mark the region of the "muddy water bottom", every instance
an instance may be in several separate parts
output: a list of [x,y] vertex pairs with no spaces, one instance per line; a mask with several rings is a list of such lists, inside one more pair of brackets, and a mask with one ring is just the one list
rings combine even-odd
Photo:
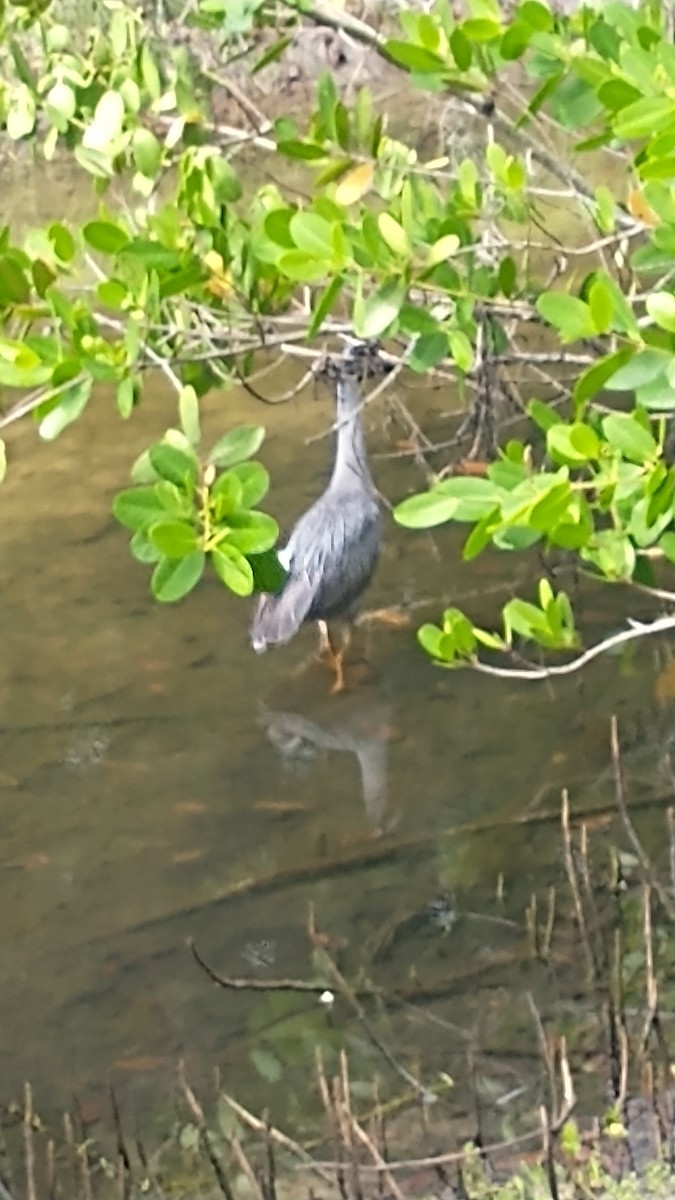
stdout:
[[[372,1014],[380,1036],[430,1084],[442,1071],[467,1081],[467,1046],[482,1057],[492,1096],[522,1087],[529,1104],[539,1075],[523,993],[532,990],[548,1018],[565,1013],[584,982],[569,968],[578,955],[568,906],[561,900],[561,929],[553,965],[538,965],[528,950],[524,913],[532,897],[564,885],[556,814],[563,786],[577,812],[612,808],[608,718],[617,712],[624,736],[627,785],[648,847],[662,844],[673,692],[669,645],[646,642],[624,659],[607,658],[580,677],[545,685],[510,684],[434,669],[416,645],[414,631],[375,628],[359,642],[373,669],[347,696],[329,697],[322,669],[295,670],[314,645],[308,629],[283,650],[257,658],[246,643],[247,609],[212,580],[179,606],[164,608],[150,601],[145,571],[132,561],[108,507],[135,454],[170,421],[174,402],[158,384],[134,422],[122,426],[105,394],[57,446],[40,446],[28,428],[17,431],[6,492],[2,563],[2,855],[0,881],[4,942],[0,978],[5,1003],[0,1044],[4,1095],[11,1098],[31,1078],[46,1112],[57,1110],[75,1093],[92,1118],[106,1108],[109,1078],[147,1120],[164,1120],[176,1059],[184,1057],[198,1082],[218,1064],[231,1092],[299,1128],[316,1107],[307,1083],[317,1044],[330,1056],[347,1044],[360,1080],[385,1072],[385,1089],[400,1090],[403,1083],[383,1064],[344,1000],[327,1010],[314,997],[290,992],[229,992],[213,987],[190,957],[188,938],[221,974],[263,980],[311,977],[314,965],[306,930],[310,905],[348,977],[369,980],[399,999]],[[489,556],[470,570],[460,564],[460,543],[451,532],[414,536],[391,525],[368,605],[423,602],[414,619],[437,615],[444,594],[484,622],[497,619],[505,560]],[[264,410],[242,394],[210,397],[205,410],[206,441],[234,422],[268,420],[263,457],[274,482],[268,506],[287,525],[318,492],[325,476],[328,443],[304,441],[330,424],[330,404],[305,394],[283,410]],[[408,460],[374,459],[378,483],[393,502],[420,483]],[[609,627],[620,622],[620,597],[595,589],[581,606]],[[415,413],[432,428],[444,420],[437,395],[417,396]],[[370,439],[374,452],[387,453],[393,444],[373,417]]]

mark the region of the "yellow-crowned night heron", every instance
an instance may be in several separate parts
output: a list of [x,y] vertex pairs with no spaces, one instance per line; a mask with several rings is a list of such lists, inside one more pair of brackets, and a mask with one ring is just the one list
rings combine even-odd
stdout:
[[[328,361],[322,371],[335,383],[337,414],[337,444],[332,475],[324,493],[299,519],[278,557],[288,576],[277,595],[263,594],[256,603],[250,633],[252,648],[260,654],[269,646],[287,643],[306,621],[319,622],[320,654],[328,659],[335,673],[334,693],[343,689],[343,661],[356,603],[371,580],[379,556],[380,530],[378,501],[368,464],[361,418],[362,398],[359,385],[366,376],[388,370],[369,343],[352,346],[340,357]],[[339,645],[334,644],[327,622],[339,620],[345,631]]]

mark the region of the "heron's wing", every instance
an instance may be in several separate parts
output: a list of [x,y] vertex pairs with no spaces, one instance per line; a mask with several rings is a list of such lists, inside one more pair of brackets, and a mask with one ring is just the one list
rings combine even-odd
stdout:
[[260,596],[254,611],[250,633],[252,647],[258,654],[266,650],[268,645],[283,644],[291,639],[305,620],[314,596],[314,590],[307,575],[303,572],[289,577],[281,592],[276,595],[264,594]]

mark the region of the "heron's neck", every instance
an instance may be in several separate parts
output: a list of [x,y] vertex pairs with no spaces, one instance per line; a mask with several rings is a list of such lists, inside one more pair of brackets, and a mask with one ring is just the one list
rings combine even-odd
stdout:
[[362,398],[351,380],[338,382],[337,411],[337,442],[335,460],[331,482],[333,484],[347,485],[362,484],[370,490],[375,490],[368,463],[360,409]]

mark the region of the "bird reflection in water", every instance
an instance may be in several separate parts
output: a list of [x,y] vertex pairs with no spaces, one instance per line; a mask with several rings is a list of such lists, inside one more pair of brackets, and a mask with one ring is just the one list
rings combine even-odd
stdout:
[[339,717],[323,713],[320,720],[299,713],[263,708],[260,719],[269,740],[289,767],[305,773],[322,752],[339,751],[351,753],[356,757],[359,766],[363,802],[368,822],[376,833],[388,832],[396,822],[390,815],[387,821],[388,797],[388,783],[387,776],[389,745],[392,740],[389,703],[365,702],[362,698],[342,705]]

